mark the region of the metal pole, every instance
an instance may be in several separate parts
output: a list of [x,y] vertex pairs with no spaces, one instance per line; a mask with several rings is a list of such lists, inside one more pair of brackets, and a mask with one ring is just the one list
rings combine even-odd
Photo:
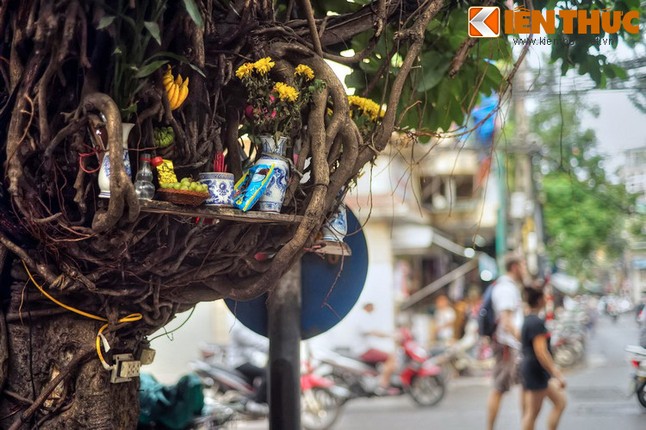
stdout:
[[505,273],[503,260],[504,256],[507,251],[507,200],[506,177],[506,171],[504,163],[506,162],[506,153],[498,153],[499,156],[495,158],[492,162],[496,161],[498,182],[500,197],[497,222],[496,227],[496,240],[495,244],[496,252],[496,257],[498,265],[499,273]]
[[291,269],[285,274],[275,291],[271,293],[268,302],[268,331],[270,343],[269,354],[269,386],[270,430],[301,430],[300,409],[300,347],[301,333],[300,329],[301,309],[301,264],[298,260]]

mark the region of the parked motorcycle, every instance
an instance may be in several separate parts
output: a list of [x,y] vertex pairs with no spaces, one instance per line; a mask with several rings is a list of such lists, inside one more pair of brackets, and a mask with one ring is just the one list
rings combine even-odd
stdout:
[[[391,386],[394,390],[386,395],[397,395],[408,394],[414,402],[421,406],[434,406],[443,399],[446,389],[445,381],[442,375],[442,369],[432,361],[426,351],[417,344],[408,330],[402,330],[399,341],[402,353],[402,362],[398,371],[391,382]],[[352,398],[377,396],[376,391],[378,387],[379,371],[376,366],[363,362],[359,359],[347,356],[331,351],[318,351],[315,358],[322,364],[317,371],[333,379],[336,384],[348,388],[352,394]]]
[[560,316],[558,320],[551,323],[549,328],[551,332],[551,345],[552,353],[555,363],[561,367],[566,368],[570,367],[581,361],[585,357],[586,334],[586,317],[584,313],[575,310]]
[[303,428],[307,430],[323,430],[331,428],[339,417],[345,402],[350,396],[350,392],[344,387],[336,385],[334,381],[330,378],[317,374],[309,353],[301,365],[301,423]]
[[[301,419],[303,428],[307,430],[325,430],[331,428],[340,415],[342,406],[349,394],[345,389],[335,386],[334,381],[312,372],[310,363],[306,361],[301,368]],[[248,399],[254,397],[257,387],[249,383],[241,373],[234,369],[229,368],[213,360],[201,359],[190,362],[192,368],[202,379],[213,397],[218,401],[240,411],[240,413],[249,415],[247,410],[241,406]],[[218,352],[211,356],[222,356]],[[211,351],[214,345],[210,345]]]
[[482,374],[492,371],[495,361],[490,343],[480,338],[478,331],[478,322],[474,319],[470,319],[467,323],[463,337],[447,347],[431,349],[432,360],[437,364],[445,369],[444,373],[446,377],[457,375],[464,376]]
[[646,348],[635,345],[628,345],[625,349],[630,355],[630,360],[635,372],[631,384],[631,392],[635,393],[638,401],[643,408],[646,408]]

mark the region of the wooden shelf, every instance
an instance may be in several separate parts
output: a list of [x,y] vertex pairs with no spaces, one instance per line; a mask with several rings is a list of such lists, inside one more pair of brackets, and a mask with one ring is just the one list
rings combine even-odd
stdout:
[[251,223],[273,223],[277,224],[294,223],[300,223],[303,217],[298,215],[283,214],[254,211],[243,212],[237,209],[224,207],[218,207],[204,206],[192,207],[176,205],[168,202],[153,200],[149,201],[139,200],[141,212],[205,218],[228,220]]

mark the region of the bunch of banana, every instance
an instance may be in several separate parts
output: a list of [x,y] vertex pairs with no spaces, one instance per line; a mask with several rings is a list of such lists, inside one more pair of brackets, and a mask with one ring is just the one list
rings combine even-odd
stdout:
[[160,148],[165,148],[173,144],[175,135],[172,126],[166,127],[155,127],[153,130],[153,138],[155,145]]
[[183,80],[180,74],[175,78],[173,75],[170,65],[166,70],[163,76],[163,84],[166,90],[171,109],[174,110],[180,107],[186,99],[189,91],[188,89],[189,77]]

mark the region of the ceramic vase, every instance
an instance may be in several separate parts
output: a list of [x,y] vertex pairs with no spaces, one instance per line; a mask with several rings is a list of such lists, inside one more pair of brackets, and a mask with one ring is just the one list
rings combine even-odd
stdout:
[[262,153],[256,164],[274,165],[274,171],[264,194],[259,200],[257,204],[258,210],[264,212],[269,212],[280,213],[290,177],[290,166],[288,160],[285,156],[286,151],[287,137],[282,137],[277,141],[271,135],[261,135],[259,138],[263,148]]
[[205,172],[199,174],[199,182],[207,185],[210,197],[205,202],[206,206],[212,206],[229,207],[233,206],[234,182],[234,176],[232,173],[220,172]]
[[323,240],[330,241],[342,242],[347,234],[347,211],[345,206],[342,202],[333,215],[324,225],[322,229]]
[[[98,178],[98,183],[100,191],[99,198],[110,198],[110,186],[111,168],[109,156],[109,148],[106,149],[100,168]],[[131,123],[122,123],[123,161],[126,173],[130,178],[132,175],[130,160],[128,150],[128,137],[135,124]]]

